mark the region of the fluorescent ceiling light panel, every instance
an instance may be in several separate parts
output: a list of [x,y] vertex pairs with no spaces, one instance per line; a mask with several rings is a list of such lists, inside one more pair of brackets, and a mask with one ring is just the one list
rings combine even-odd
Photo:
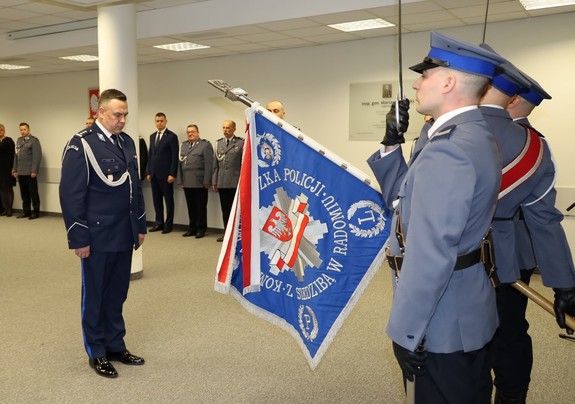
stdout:
[[70,56],[58,57],[61,59],[77,61],[86,62],[95,61],[99,60],[98,56],[86,55],[74,55]]
[[571,5],[575,5],[575,0],[520,0],[521,3],[526,10],[534,10],[538,9],[558,7]]
[[5,70],[13,70],[30,68],[30,66],[17,65],[7,64],[0,64],[0,69]]
[[348,32],[365,30],[381,28],[391,27],[395,25],[385,20],[377,18],[377,19],[363,20],[343,23],[335,24],[328,25],[329,27],[337,29],[341,31]]
[[174,43],[154,46],[155,48],[159,48],[177,52],[184,51],[188,51],[193,50],[210,48],[210,46],[203,45],[189,42],[181,42],[179,43]]

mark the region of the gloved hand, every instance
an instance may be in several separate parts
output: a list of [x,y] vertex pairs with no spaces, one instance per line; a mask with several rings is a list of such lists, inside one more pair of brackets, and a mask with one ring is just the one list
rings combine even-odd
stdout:
[[404,377],[409,381],[413,381],[415,376],[421,376],[425,374],[425,367],[427,359],[427,351],[415,351],[417,352],[410,351],[394,342],[392,342],[394,354],[403,372]]
[[575,287],[571,288],[554,288],[555,293],[554,308],[555,313],[557,322],[560,328],[565,328],[568,334],[573,334],[573,330],[567,327],[565,321],[565,314],[572,316],[575,316]]
[[[390,146],[406,142],[403,135],[407,130],[409,122],[409,115],[408,113],[410,100],[406,98],[393,103],[389,111],[386,115],[386,129],[384,137],[381,143],[386,146]],[[396,116],[396,104],[399,104],[399,125]]]

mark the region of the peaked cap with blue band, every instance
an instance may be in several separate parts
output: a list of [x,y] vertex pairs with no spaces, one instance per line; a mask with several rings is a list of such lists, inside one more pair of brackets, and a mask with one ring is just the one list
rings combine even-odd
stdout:
[[523,72],[521,72],[524,78],[530,82],[530,88],[526,92],[522,92],[517,94],[532,104],[536,106],[540,105],[544,99],[552,99],[551,95],[544,90],[539,83]]
[[[530,81],[526,79],[525,75],[510,62],[505,59],[496,69],[496,73],[492,80],[492,84],[494,87],[510,97],[520,93],[526,93],[531,86]],[[483,43],[478,46],[495,54],[498,54],[492,47],[485,43]]]
[[431,31],[431,48],[428,54],[421,63],[410,67],[410,69],[421,74],[425,70],[437,67],[444,67],[482,76],[489,78],[493,78],[497,66],[505,60],[504,58],[480,47],[451,38],[436,31]]

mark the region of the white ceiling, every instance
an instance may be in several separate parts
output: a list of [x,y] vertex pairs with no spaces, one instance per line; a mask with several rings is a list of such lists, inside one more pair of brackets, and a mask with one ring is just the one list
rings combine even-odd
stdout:
[[[10,39],[9,33],[97,18],[97,3],[135,3],[137,12],[138,64],[146,64],[275,50],[357,40],[397,34],[397,27],[377,29],[344,34],[326,25],[336,23],[373,18],[381,18],[398,24],[397,0],[269,0],[265,1],[213,0],[147,0],[123,2],[87,0],[46,0],[42,1],[0,0],[0,64],[30,65],[30,69],[12,70],[0,70],[0,77],[16,77],[28,75],[98,69],[98,62],[79,62],[62,60],[58,57],[80,54],[97,55],[97,29],[93,28],[23,39]],[[402,0],[402,24],[404,33],[424,31],[469,25],[484,24],[487,0]],[[570,6],[526,12],[518,0],[489,0],[488,22],[498,22],[575,11],[575,6]],[[209,49],[181,52],[174,52],[151,47],[157,44],[188,41],[209,45]],[[82,3],[89,6],[75,5],[71,3]],[[255,5],[260,8],[247,9]]]

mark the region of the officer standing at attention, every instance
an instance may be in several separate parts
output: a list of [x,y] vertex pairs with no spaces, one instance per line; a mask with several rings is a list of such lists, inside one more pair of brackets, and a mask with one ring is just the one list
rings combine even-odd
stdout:
[[42,151],[39,139],[30,134],[30,126],[23,121],[19,126],[21,137],[17,139],[12,174],[19,182],[23,211],[17,218],[23,218],[28,217],[29,220],[38,219],[40,211],[40,201],[37,178],[40,166]]
[[127,96],[117,89],[109,89],[102,92],[100,96],[96,123],[72,137],[66,146],[62,159],[62,173],[59,191],[61,208],[66,228],[69,248],[81,259],[82,273],[82,322],[83,338],[90,365],[98,375],[113,378],[119,375],[110,361],[117,361],[129,365],[144,365],[144,359],[130,353],[126,348],[124,337],[126,332],[122,311],[123,304],[127,297],[130,279],[132,252],[143,243],[146,231],[146,221],[142,191],[138,175],[138,164],[134,140],[123,131],[128,113]]
[[[555,308],[558,325],[565,329],[565,313],[571,314],[575,313],[575,271],[571,254],[565,234],[560,223],[564,216],[555,208],[556,192],[554,188],[555,170],[549,147],[537,132],[514,122],[506,107],[521,94],[530,94],[532,86],[540,88],[537,83],[527,77],[508,61],[504,60],[498,68],[492,83],[481,100],[480,109],[497,140],[500,147],[504,168],[501,188],[493,225],[494,248],[499,278],[502,283],[496,290],[500,325],[493,341],[495,386],[495,404],[525,403],[529,384],[533,358],[531,339],[527,333],[529,325],[525,317],[527,298],[510,285],[519,279],[528,284],[535,267],[539,266],[544,284],[555,289]],[[489,45],[480,44],[485,49],[495,52]]]
[[[160,231],[164,234],[170,233],[173,227],[174,213],[174,205],[173,186],[176,179],[178,167],[178,140],[177,135],[166,127],[167,123],[166,115],[159,111],[155,116],[155,124],[158,131],[150,135],[150,144],[147,168],[147,180],[151,182],[153,202],[155,213],[155,225],[149,230],[152,232]],[[166,215],[164,221],[164,200],[166,207]]]
[[195,236],[195,238],[203,238],[207,229],[207,213],[208,191],[212,184],[212,172],[214,156],[213,148],[210,142],[200,138],[200,134],[198,126],[194,124],[189,124],[186,129],[188,140],[181,143],[180,147],[179,156],[178,175],[180,187],[184,190],[187,205],[189,220],[189,226],[188,231],[183,234],[183,237]]
[[417,403],[489,403],[491,398],[491,381],[487,347],[498,325],[495,293],[480,257],[482,244],[490,225],[499,189],[502,167],[496,142],[478,109],[478,103],[501,58],[478,47],[432,32],[431,49],[423,62],[410,68],[423,75],[414,83],[417,112],[433,117],[434,121],[426,135],[428,139],[414,155],[408,169],[399,147],[404,141],[402,132],[407,127],[406,116],[386,130],[382,150],[371,156],[368,162],[380,184],[387,204],[395,209],[391,227],[397,237],[390,237],[387,254],[396,279],[395,291],[386,333],[393,341],[393,350],[406,380],[415,380],[415,398]]
[[[214,191],[219,193],[224,226],[224,234],[230,216],[231,210],[239,179],[242,161],[242,156],[244,144],[244,139],[235,135],[236,123],[231,120],[225,120],[222,126],[224,136],[216,141],[216,151],[213,168],[213,177],[212,182]],[[217,239],[218,243],[223,241],[223,236]]]

